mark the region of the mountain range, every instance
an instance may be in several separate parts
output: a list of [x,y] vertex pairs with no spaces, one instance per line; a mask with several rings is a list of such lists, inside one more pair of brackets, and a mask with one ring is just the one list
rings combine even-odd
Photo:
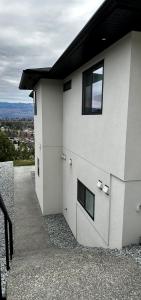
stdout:
[[4,102],[0,102],[0,120],[4,120],[6,119],[10,120],[15,119],[33,119],[33,104],[31,103],[14,103]]

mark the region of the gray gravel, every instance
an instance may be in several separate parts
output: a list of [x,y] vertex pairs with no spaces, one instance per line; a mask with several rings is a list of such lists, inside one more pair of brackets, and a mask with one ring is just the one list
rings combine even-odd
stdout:
[[62,252],[56,251],[58,250],[50,252],[49,250],[45,252],[33,254],[19,259],[14,259],[14,269],[11,270],[11,276],[8,289],[9,291],[9,296],[8,300],[55,300],[78,300],[76,299],[89,300],[141,300],[141,273],[134,260],[128,257],[116,257],[113,255],[107,255],[89,250],[89,252],[72,249],[69,251],[64,248]]
[[61,214],[55,214],[57,215],[53,215],[43,216],[46,228],[49,234],[50,240],[51,245],[59,248],[74,249],[72,248],[80,247],[80,246],[73,235],[63,215]]
[[97,254],[105,255],[124,256],[128,256],[133,258],[140,267],[141,267],[141,245],[131,245],[127,247],[125,247],[121,250],[115,249],[114,250],[101,248],[91,248],[82,246],[77,242],[70,229],[63,215],[62,214],[58,214],[56,215],[52,215],[44,216],[44,220],[46,228],[47,228],[51,244],[56,247],[63,249],[81,249],[81,251],[88,251],[86,252],[92,251]]
[[[14,223],[14,179],[13,166],[13,162],[2,162],[4,163],[0,163],[0,192],[2,196],[8,211],[13,223]],[[5,263],[5,246],[4,227],[4,218],[2,213],[0,209],[0,261],[2,276],[2,282],[3,294],[5,294],[5,289],[7,278],[7,273]]]

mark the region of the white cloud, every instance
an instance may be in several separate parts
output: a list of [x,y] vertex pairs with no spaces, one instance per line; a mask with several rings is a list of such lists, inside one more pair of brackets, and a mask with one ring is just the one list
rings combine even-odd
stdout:
[[3,79],[3,80],[14,86],[18,87],[19,81],[18,79],[6,78]]
[[[86,19],[91,17],[92,16],[94,11],[96,11],[99,6],[103,3],[103,0],[99,0],[95,1],[91,0],[87,1],[83,0],[82,1],[78,1],[78,3],[72,7],[68,9],[69,13],[68,17],[66,21],[67,21],[71,22],[76,21],[83,18],[86,20]],[[65,19],[65,14],[64,17]]]
[[20,2],[22,1],[11,0],[13,1],[5,0],[0,0],[0,14],[11,15],[11,16],[17,14],[17,15],[28,17],[26,16],[30,15],[30,13],[32,8],[30,4],[30,0],[29,2],[25,1]]
[[0,101],[6,100],[10,101],[28,101],[28,96],[29,92],[25,91],[19,91],[18,86],[23,69],[35,67],[46,67],[52,65],[72,41],[88,20],[92,16],[94,12],[101,4],[105,0],[72,0],[68,1],[64,0],[21,0],[23,1],[15,0],[10,1],[8,0],[0,0]]

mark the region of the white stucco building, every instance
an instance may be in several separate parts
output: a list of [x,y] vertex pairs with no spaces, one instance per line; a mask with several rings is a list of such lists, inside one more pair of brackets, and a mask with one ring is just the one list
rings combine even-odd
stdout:
[[34,90],[35,112],[35,151],[36,173],[36,191],[43,215],[63,213],[74,235],[81,244],[89,246],[99,246],[107,248],[119,248],[132,243],[138,243],[141,236],[141,5],[140,1],[127,0],[107,0],[100,8],[55,64],[52,68],[24,70],[19,88]]

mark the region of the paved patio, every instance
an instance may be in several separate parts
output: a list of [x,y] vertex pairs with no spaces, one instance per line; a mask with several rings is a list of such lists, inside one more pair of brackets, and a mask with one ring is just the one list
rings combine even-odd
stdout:
[[[15,241],[15,255],[8,282],[8,300],[33,300],[55,300],[64,300],[62,299],[75,300],[80,299],[89,300],[93,299],[98,300],[125,300],[130,299],[137,300],[141,299],[141,270],[135,261],[130,257],[126,257],[122,255],[116,256],[108,251],[107,252],[100,249],[88,249],[80,246],[75,242],[73,237],[69,237],[70,243],[63,243],[68,246],[59,247],[55,241],[53,244],[53,234],[51,240],[49,234],[49,225],[45,218],[42,217],[34,190],[34,186],[31,175],[32,167],[20,167],[15,169],[15,212],[16,216]],[[62,233],[60,238],[62,238],[63,231],[67,225],[61,228]],[[72,234],[67,227],[68,232],[68,236]],[[63,235],[66,239],[66,234]]]

